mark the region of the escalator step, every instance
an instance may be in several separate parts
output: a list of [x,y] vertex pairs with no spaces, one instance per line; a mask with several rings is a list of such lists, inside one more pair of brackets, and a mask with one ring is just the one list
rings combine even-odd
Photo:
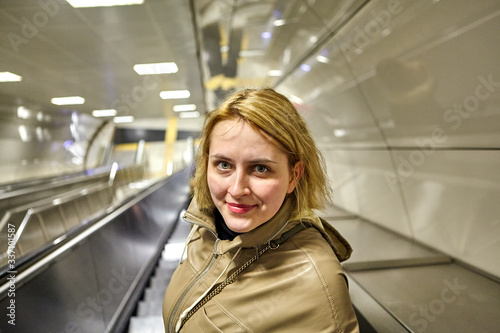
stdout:
[[163,320],[161,315],[159,316],[137,317],[132,317],[130,323],[128,333],[164,333],[165,331]]

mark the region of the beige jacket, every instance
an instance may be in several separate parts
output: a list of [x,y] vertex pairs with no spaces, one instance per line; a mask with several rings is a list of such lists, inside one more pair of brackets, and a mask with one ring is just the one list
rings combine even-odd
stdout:
[[[314,332],[359,332],[358,325],[348,292],[347,281],[339,262],[349,258],[351,251],[349,244],[330,225],[312,213],[290,218],[292,203],[288,198],[276,215],[269,221],[250,232],[239,235],[231,241],[217,239],[214,219],[199,211],[195,202],[191,203],[184,217],[193,227],[187,241],[187,257],[174,272],[164,298],[163,315],[166,332],[228,332],[254,332],[258,333],[281,332]],[[221,292],[202,307],[181,327],[179,318],[205,294],[255,255],[257,251],[301,222],[308,222],[313,226],[299,232],[291,237],[276,249],[270,249],[244,270],[233,283],[226,286]]]

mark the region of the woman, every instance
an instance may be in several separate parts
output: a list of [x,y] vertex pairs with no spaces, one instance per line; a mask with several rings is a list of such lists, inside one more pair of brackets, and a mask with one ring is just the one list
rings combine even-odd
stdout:
[[164,298],[163,311],[166,332],[357,332],[358,326],[348,292],[346,279],[339,262],[349,258],[351,251],[349,244],[327,223],[314,214],[312,210],[322,208],[330,193],[321,155],[314,143],[303,119],[287,98],[271,89],[246,89],[231,96],[217,109],[206,116],[196,160],[196,169],[193,181],[194,197],[184,217],[193,226],[187,240],[187,257],[174,272]]

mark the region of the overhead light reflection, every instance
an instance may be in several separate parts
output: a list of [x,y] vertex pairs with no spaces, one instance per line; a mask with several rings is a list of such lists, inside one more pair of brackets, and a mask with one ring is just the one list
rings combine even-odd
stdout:
[[304,71],[307,72],[308,72],[312,69],[311,68],[309,65],[305,64],[301,64],[300,68]]
[[92,115],[95,117],[112,117],[117,115],[117,110],[113,109],[103,109],[101,110],[94,110],[92,111]]
[[294,95],[291,95],[290,98],[290,100],[294,103],[302,105],[304,104],[302,99]]
[[44,139],[43,131],[42,127],[38,126],[37,126],[35,130],[38,141],[43,141]]
[[179,70],[175,62],[166,62],[164,63],[159,63],[141,64],[137,64],[133,67],[136,72],[140,75],[166,74],[170,74],[175,73]]
[[71,140],[67,140],[63,143],[63,147],[67,149],[73,145],[74,143],[75,142]]
[[280,26],[282,26],[286,24],[286,20],[282,19],[278,19],[278,20],[273,21],[273,25],[277,27]]
[[174,99],[189,98],[190,96],[190,92],[187,90],[173,90],[169,91],[161,91],[160,93],[160,97],[163,99]]
[[345,129],[334,129],[334,136],[338,137],[342,137],[346,136],[347,133]]
[[173,110],[174,112],[191,111],[195,111],[196,109],[196,105],[194,104],[185,104],[181,105],[175,105],[173,106]]
[[119,117],[114,117],[113,120],[114,123],[129,123],[134,121],[134,117],[132,116],[117,116]]
[[22,77],[16,74],[9,72],[0,72],[0,82],[18,82],[22,80]]
[[23,119],[29,119],[31,114],[31,111],[25,107],[23,106],[19,106],[17,109],[17,114],[18,118]]
[[18,130],[20,137],[23,142],[30,142],[31,140],[31,136],[28,131],[27,127],[24,125],[20,125],[18,128]]
[[75,105],[84,104],[85,100],[85,99],[79,96],[71,96],[67,97],[56,97],[51,99],[51,103],[57,105]]
[[280,70],[269,70],[268,72],[268,76],[280,76],[282,75],[282,71]]
[[321,55],[318,55],[316,58],[316,59],[318,62],[325,63],[325,64],[329,63],[329,58],[326,57]]
[[200,114],[198,111],[195,111],[191,112],[181,112],[179,115],[179,117],[184,119],[189,118],[197,118],[201,115]]
[[262,38],[264,39],[268,39],[272,37],[272,33],[270,32],[263,32],[261,35]]
[[75,8],[96,7],[107,7],[114,6],[133,5],[137,5],[141,4],[145,1],[143,0],[66,0],[71,6]]

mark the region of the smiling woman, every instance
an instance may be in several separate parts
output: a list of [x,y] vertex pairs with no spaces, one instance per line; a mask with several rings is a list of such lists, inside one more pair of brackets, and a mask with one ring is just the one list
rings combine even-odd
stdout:
[[194,198],[184,217],[193,227],[186,243],[187,256],[174,273],[164,298],[163,313],[166,332],[358,332],[358,326],[347,288],[347,281],[339,262],[349,258],[351,251],[349,244],[327,223],[313,213],[313,209],[321,209],[330,192],[321,156],[303,119],[288,99],[271,89],[246,89],[232,95],[217,109],[207,115],[201,137],[193,186]]
[[303,163],[297,162],[293,170],[289,170],[287,157],[279,143],[263,135],[246,122],[240,119],[220,121],[215,127],[211,137],[209,161],[207,172],[207,180],[212,199],[228,227],[235,232],[247,232],[254,229],[274,216],[283,202],[286,195],[292,192],[303,171]]

